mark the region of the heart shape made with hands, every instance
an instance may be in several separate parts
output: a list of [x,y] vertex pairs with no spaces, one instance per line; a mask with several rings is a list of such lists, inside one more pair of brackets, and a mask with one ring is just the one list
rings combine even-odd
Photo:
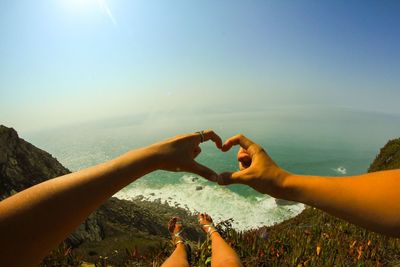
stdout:
[[232,172],[225,172],[218,174],[206,167],[202,165],[207,171],[203,172],[204,173],[196,172],[211,181],[216,182],[221,185],[227,185],[236,183],[249,185],[260,192],[274,194],[274,192],[279,191],[279,187],[285,177],[289,175],[289,173],[280,168],[269,156],[263,148],[246,137],[241,134],[236,135],[228,139],[222,144],[220,137],[210,130],[205,139],[214,141],[219,149],[224,152],[229,151],[234,146],[239,145],[240,147],[237,154],[237,158],[239,165],[239,170]]
[[[230,150],[233,146],[238,145],[240,146],[239,150],[237,154],[237,158],[239,165],[239,171],[233,172],[225,172],[218,175],[212,170],[207,167],[197,163],[194,172],[202,176],[211,181],[216,182],[221,185],[225,185],[237,182],[241,182],[240,178],[247,173],[253,162],[253,157],[259,152],[264,150],[252,141],[241,134],[236,135],[228,139],[222,144],[221,138],[215,133],[211,130],[206,130],[208,131],[199,132],[201,139],[200,143],[209,140],[213,141],[216,145],[222,152],[226,152]],[[195,151],[195,157],[202,151],[198,146]]]
[[[238,134],[226,140],[221,149],[224,152],[228,152],[233,146],[239,145],[240,147],[237,153],[237,159],[239,166],[239,171],[233,172],[225,172],[218,175],[218,184],[225,185],[234,182],[235,178],[241,177],[245,174],[247,169],[251,167],[254,154],[261,148],[252,141],[241,134]],[[241,180],[236,179],[238,183]]]

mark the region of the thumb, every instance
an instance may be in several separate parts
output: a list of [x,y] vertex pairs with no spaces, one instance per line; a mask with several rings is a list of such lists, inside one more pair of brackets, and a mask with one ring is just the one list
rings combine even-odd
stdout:
[[245,170],[241,171],[235,172],[226,172],[219,174],[218,180],[218,184],[221,185],[226,185],[238,183],[243,183],[244,178],[245,174]]
[[214,171],[207,167],[195,161],[190,171],[203,177],[210,181],[215,182],[217,181],[218,177],[218,176]]

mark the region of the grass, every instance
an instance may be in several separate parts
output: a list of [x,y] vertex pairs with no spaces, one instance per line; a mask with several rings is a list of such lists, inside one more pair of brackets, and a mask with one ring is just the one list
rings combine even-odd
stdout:
[[[400,239],[392,238],[369,231],[336,218],[314,208],[307,208],[300,215],[277,225],[244,232],[237,232],[231,226],[231,220],[221,222],[218,226],[219,232],[238,254],[245,266],[295,266],[299,267],[306,266],[400,266]],[[97,260],[93,261],[96,266],[160,266],[173,250],[171,243],[165,240],[160,239],[158,243],[154,241],[151,245],[142,243],[125,243],[125,249],[119,249],[118,261],[115,260],[115,255],[96,255]],[[80,266],[84,258],[77,252],[62,246],[45,259],[43,266]],[[192,266],[210,266],[211,252],[210,242],[206,241],[191,244],[192,250]]]

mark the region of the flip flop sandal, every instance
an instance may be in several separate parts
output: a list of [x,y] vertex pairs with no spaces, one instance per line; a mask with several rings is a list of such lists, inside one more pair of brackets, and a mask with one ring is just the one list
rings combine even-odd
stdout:
[[[185,248],[187,255],[187,259],[190,265],[191,259],[191,248],[189,244],[186,244],[185,239],[182,235],[184,229],[182,226],[182,229],[176,233],[171,232],[172,242],[175,245],[173,246],[177,246],[177,244],[182,243],[185,247]],[[174,225],[183,225],[182,221],[178,218],[177,219]]]
[[211,235],[215,232],[219,232],[216,229],[214,224],[213,223],[207,224],[202,224],[200,223],[206,219],[200,218],[198,221],[204,232],[206,232],[208,237],[211,238]]
[[[172,240],[172,241],[175,246],[180,243],[185,244],[185,240],[182,236],[181,234],[182,234],[184,229],[182,228],[179,232],[175,233],[171,232]],[[181,221],[177,219],[176,223],[174,224],[177,225],[183,225]]]

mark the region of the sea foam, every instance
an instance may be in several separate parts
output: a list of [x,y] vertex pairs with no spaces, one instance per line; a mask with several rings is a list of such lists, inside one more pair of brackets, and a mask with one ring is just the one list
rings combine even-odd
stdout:
[[346,167],[340,166],[336,168],[333,168],[333,170],[337,173],[341,175],[346,175],[347,173],[347,169],[345,168]]
[[233,227],[238,230],[245,230],[267,225],[272,225],[299,214],[304,208],[304,204],[294,203],[291,205],[278,205],[274,198],[267,195],[253,197],[246,197],[238,194],[225,187],[212,184],[190,175],[184,175],[177,184],[167,184],[156,188],[144,183],[135,182],[128,187],[118,192],[115,196],[122,199],[134,199],[139,197],[149,201],[160,201],[171,206],[178,206],[194,213],[202,212],[206,212],[212,216],[216,222],[223,220],[234,218]]

